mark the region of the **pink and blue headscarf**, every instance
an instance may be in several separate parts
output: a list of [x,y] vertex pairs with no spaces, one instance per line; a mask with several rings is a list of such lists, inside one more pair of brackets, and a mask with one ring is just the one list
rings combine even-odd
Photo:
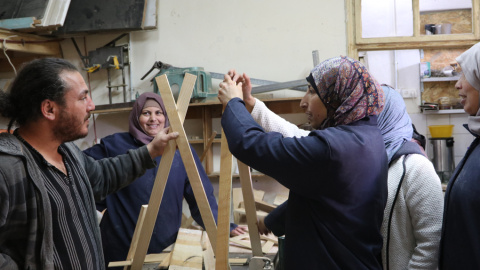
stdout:
[[315,67],[311,72],[307,80],[315,90],[327,109],[327,117],[321,125],[320,129],[324,129],[329,127],[348,124],[359,120],[367,116],[372,116],[380,114],[384,106],[384,102],[383,91],[380,85],[370,74],[363,64],[353,59],[346,57],[336,57],[326,60]]

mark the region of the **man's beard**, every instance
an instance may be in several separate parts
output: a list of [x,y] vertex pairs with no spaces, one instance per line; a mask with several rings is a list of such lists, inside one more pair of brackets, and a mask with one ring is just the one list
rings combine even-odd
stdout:
[[[59,114],[60,116],[58,123],[53,130],[55,137],[59,139],[62,142],[68,142],[83,138],[87,136],[89,132],[83,133],[81,131],[85,122],[79,122],[78,118],[71,114],[63,110],[63,112]],[[86,121],[89,117],[84,120]]]

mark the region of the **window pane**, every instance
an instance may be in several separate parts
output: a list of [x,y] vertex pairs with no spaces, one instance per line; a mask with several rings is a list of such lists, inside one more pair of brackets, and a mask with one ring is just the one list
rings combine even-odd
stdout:
[[413,36],[413,19],[412,2],[407,0],[361,0],[361,7],[362,29],[362,37],[365,38],[387,37],[402,36]]
[[472,33],[472,0],[420,0],[419,4],[420,8],[420,23],[421,27],[420,32],[423,35],[438,34],[457,34]]

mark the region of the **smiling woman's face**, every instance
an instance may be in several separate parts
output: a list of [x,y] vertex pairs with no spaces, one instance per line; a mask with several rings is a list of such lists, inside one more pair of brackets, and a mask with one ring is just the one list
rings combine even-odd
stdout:
[[476,114],[479,109],[479,91],[477,90],[472,86],[470,84],[467,80],[465,76],[466,75],[462,75],[455,85],[456,89],[458,89],[460,98],[461,98],[461,103],[463,106],[466,113],[472,116],[476,115]]
[[143,108],[140,116],[139,119],[140,126],[141,126],[146,134],[153,137],[160,131],[164,128],[165,124],[165,116],[163,112],[160,108],[156,107],[145,107],[147,108]]

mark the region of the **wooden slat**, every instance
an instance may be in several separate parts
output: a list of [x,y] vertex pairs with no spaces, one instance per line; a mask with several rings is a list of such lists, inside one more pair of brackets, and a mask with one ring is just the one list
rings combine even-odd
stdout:
[[[32,54],[47,55],[52,56],[61,57],[62,55],[60,44],[61,39],[46,38],[38,36],[16,32],[12,32],[5,30],[0,30],[0,40],[7,39],[6,46],[9,51],[28,52],[26,53]],[[3,42],[0,42],[0,49],[4,50],[3,49]]]
[[221,143],[221,156],[220,167],[219,186],[218,227],[216,247],[216,269],[221,270],[225,270],[230,268],[228,261],[229,253],[228,247],[229,247],[230,222],[231,206],[232,170],[232,155],[229,150],[225,135],[222,128]]
[[200,156],[200,161],[203,162],[203,161],[209,152],[212,144],[214,140],[217,133],[215,130],[211,135],[206,145],[205,146],[204,150],[201,157]]
[[420,24],[421,22],[420,17],[419,0],[412,0],[413,19],[413,36],[415,37],[419,37],[420,35]]
[[238,165],[243,198],[244,199],[248,229],[252,248],[252,252],[253,256],[263,256],[260,238],[257,223],[257,219],[255,201],[251,179],[250,168],[239,160],[237,160]]
[[[176,141],[171,140],[166,147],[162,156],[158,169],[148,206],[144,223],[142,227],[138,246],[133,255],[133,261],[130,269],[141,270],[143,265],[155,224],[163,196],[166,184],[170,170],[176,150]],[[180,115],[185,116],[188,106],[183,106],[176,108],[174,100],[170,100],[169,107],[174,107],[171,114],[173,117],[173,111],[175,111],[177,121],[182,126],[184,119],[180,119]],[[181,91],[186,91],[192,93],[193,91],[193,84],[190,82],[182,85]],[[166,76],[164,76],[164,81],[166,81],[168,91],[171,93]],[[179,98],[189,98],[188,94],[179,96]],[[189,80],[194,80],[195,79],[188,76]],[[182,100],[179,104],[186,104]],[[187,81],[187,76],[185,78]]]
[[346,23],[347,33],[347,55],[352,58],[354,59],[358,59],[358,51],[356,50],[355,43],[356,42],[355,37],[356,37],[355,32],[355,7],[353,1],[355,0],[346,0],[345,2],[347,13]]
[[[217,227],[200,177],[198,171],[185,131],[183,127],[183,119],[180,119],[180,113],[177,114],[174,106],[175,102],[166,75],[155,77],[162,97],[163,98],[171,126],[173,130],[179,133],[179,137],[176,139],[177,145],[189,179],[200,213],[210,240],[214,249],[216,246],[216,236],[217,234],[216,229]],[[182,90],[185,84],[188,84],[187,78],[197,77],[187,73],[182,84]],[[180,92],[179,101],[182,94]]]
[[[203,138],[208,138],[211,136],[212,130],[212,109],[209,107],[204,107],[203,110]],[[204,158],[205,160],[205,170],[207,174],[208,175],[212,173],[213,171],[213,150],[210,148],[205,154]],[[204,149],[207,149],[207,145],[204,145]]]
[[[134,232],[128,254],[127,255],[127,261],[132,261],[134,255],[137,248],[144,222],[148,206],[149,205],[142,205],[140,212]],[[124,270],[128,270],[128,269],[127,265],[126,267],[125,265]]]

